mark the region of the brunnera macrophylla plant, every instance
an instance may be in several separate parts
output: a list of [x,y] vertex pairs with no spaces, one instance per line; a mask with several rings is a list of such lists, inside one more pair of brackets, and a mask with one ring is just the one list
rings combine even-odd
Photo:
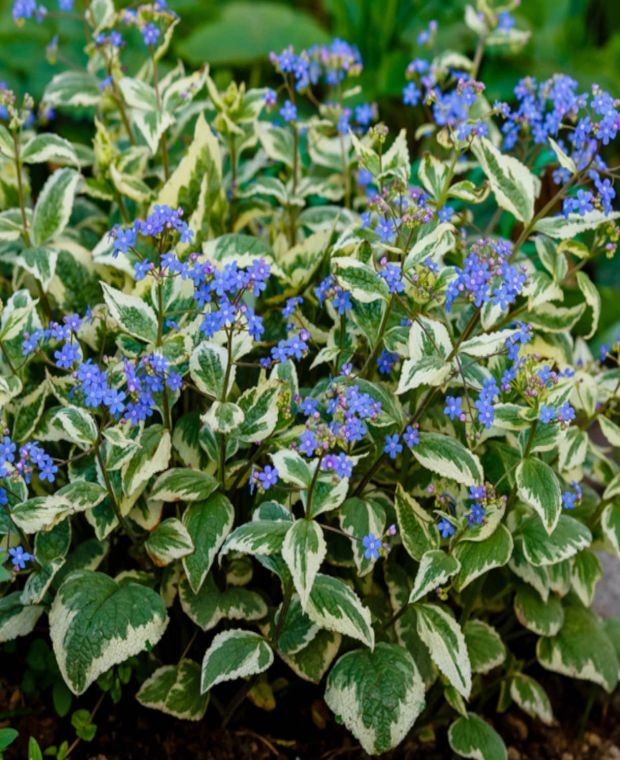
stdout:
[[[589,263],[616,254],[615,169],[604,160],[620,126],[619,102],[596,86],[585,92],[568,76],[518,82],[512,103],[490,103],[477,73],[487,47],[514,49],[527,43],[506,6],[495,11],[483,0],[467,9],[466,22],[478,39],[475,57],[435,49],[435,26],[420,33],[420,54],[407,68],[403,97],[411,112],[411,130],[393,134],[355,84],[364,62],[347,42],[272,54],[279,89],[218,88],[205,67],[191,74],[164,59],[177,19],[162,1],[122,11],[109,0],[60,4],[84,19],[88,65],[53,77],[37,110],[30,97],[0,91],[1,416],[0,494],[3,553],[0,640],[7,641],[47,626],[61,674],[73,694],[111,686],[115,667],[140,654],[133,684],[141,704],[192,721],[229,699],[230,709],[275,677],[323,684],[326,703],[370,754],[396,747],[412,729],[446,727],[453,751],[464,757],[502,758],[507,754],[499,734],[475,712],[482,691],[497,698],[497,710],[518,709],[545,723],[554,720],[550,699],[530,672],[533,664],[613,690],[619,678],[620,625],[589,610],[602,571],[595,549],[620,554],[620,374],[617,341],[591,353],[602,307]],[[49,131],[55,111],[91,117],[91,138],[75,144]],[[16,0],[13,13],[18,23],[46,19],[43,6]],[[142,68],[127,71],[122,58],[129,43],[145,50]]]

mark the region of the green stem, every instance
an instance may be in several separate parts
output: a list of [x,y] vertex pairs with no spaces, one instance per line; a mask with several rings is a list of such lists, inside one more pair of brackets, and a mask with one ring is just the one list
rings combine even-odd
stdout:
[[108,474],[101,455],[100,448],[101,440],[99,436],[94,448],[95,455],[103,476],[105,484],[112,507],[116,517],[123,530],[133,543],[136,544],[136,539],[135,534],[122,514],[119,506]]
[[[160,145],[162,156],[162,161],[164,173],[164,177],[167,182],[170,176],[169,164],[168,147],[166,134],[165,130],[160,137]],[[161,98],[159,88],[159,82],[157,62],[154,55],[152,46],[150,46],[151,56],[153,64],[153,79],[157,105],[158,113],[161,114]]]
[[22,165],[20,153],[19,139],[16,131],[12,131],[15,155],[15,161],[17,184],[18,196],[22,220],[23,236],[27,247],[31,247],[31,242],[26,211],[25,198],[22,175]]

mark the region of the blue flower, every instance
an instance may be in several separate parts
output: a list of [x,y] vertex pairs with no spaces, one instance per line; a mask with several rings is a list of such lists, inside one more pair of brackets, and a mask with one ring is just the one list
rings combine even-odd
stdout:
[[282,107],[279,112],[285,122],[291,122],[297,120],[297,108],[291,101],[287,99]]
[[399,440],[399,436],[400,435],[396,434],[385,436],[385,441],[384,452],[389,455],[392,460],[396,459],[397,455],[403,451],[403,447]]
[[417,106],[420,101],[422,93],[418,86],[414,82],[410,82],[403,88],[403,104],[411,106]]
[[79,345],[67,342],[62,347],[60,351],[57,350],[53,353],[56,360],[56,366],[57,366],[63,369],[70,369],[80,360],[80,354]]
[[450,537],[455,534],[455,529],[454,525],[445,518],[442,518],[438,524],[438,528],[441,534],[442,538],[446,539]]
[[154,46],[159,38],[161,33],[157,26],[152,22],[151,22],[142,29],[142,34],[145,45],[149,46]]
[[542,422],[546,424],[550,423],[555,419],[556,415],[556,408],[552,405],[542,404],[539,409],[538,415],[538,419]]
[[412,449],[420,443],[419,430],[418,432],[417,425],[413,428],[410,424],[406,429],[403,435],[403,439],[408,448]]
[[9,548],[9,553],[11,557],[11,561],[16,571],[17,570],[22,570],[26,568],[26,563],[34,558],[32,555],[25,551],[21,545],[14,548]]
[[460,397],[446,396],[446,405],[444,409],[444,413],[452,420],[457,419],[462,419],[464,415],[461,407],[462,403],[462,398]]
[[381,539],[377,538],[374,533],[371,532],[362,538],[362,543],[365,549],[364,554],[365,559],[376,560],[379,558],[379,553],[382,547],[382,543]]
[[398,355],[392,352],[388,351],[384,349],[378,358],[377,362],[379,371],[381,374],[388,375],[390,374],[395,365],[398,360]]

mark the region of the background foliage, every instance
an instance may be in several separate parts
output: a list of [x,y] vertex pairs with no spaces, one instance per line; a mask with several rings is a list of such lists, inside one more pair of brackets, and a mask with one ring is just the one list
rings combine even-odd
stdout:
[[[267,54],[291,44],[298,49],[339,36],[358,46],[366,66],[360,81],[367,98],[378,101],[382,117],[395,126],[407,126],[412,114],[402,103],[403,72],[415,52],[417,34],[432,18],[439,22],[438,49],[452,48],[471,53],[476,40],[462,19],[467,0],[388,0],[378,3],[373,0],[294,0],[249,2],[245,0],[170,0],[169,5],[182,17],[168,59],[169,65],[180,58],[193,67],[209,61],[219,86],[234,79],[247,81],[250,86],[264,85],[276,79]],[[521,77],[530,75],[541,79],[562,71],[586,85],[595,82],[612,91],[620,79],[620,4],[612,0],[525,0],[515,14],[519,27],[534,32],[521,54],[499,57],[487,52],[481,73],[492,99],[511,99],[513,84]],[[11,18],[11,0],[0,0],[0,79],[19,92],[30,92],[37,100],[53,75],[65,69],[68,62],[84,65],[82,22],[48,19],[42,26],[31,22],[17,34]],[[600,341],[613,340],[620,326],[620,303],[615,294],[620,288],[620,271],[613,261],[600,262],[594,279],[600,287],[604,307],[600,328]],[[58,33],[61,56],[55,61],[41,55],[53,35]],[[130,69],[139,63],[139,45],[129,45],[124,57]],[[77,125],[73,123],[56,125],[57,131],[70,137]]]

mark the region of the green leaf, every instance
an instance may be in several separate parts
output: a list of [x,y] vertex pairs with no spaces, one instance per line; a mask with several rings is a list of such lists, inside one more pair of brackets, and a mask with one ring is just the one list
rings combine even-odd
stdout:
[[52,495],[32,498],[22,502],[15,506],[12,511],[12,518],[24,533],[31,534],[43,530],[48,530],[57,525],[68,516],[96,507],[107,495],[106,489],[96,483],[90,483],[83,481],[76,481],[61,488]]
[[602,224],[612,222],[620,217],[620,212],[611,212],[608,216],[599,211],[592,211],[582,216],[576,213],[569,214],[568,217],[561,215],[542,219],[537,222],[534,228],[535,230],[555,239],[567,240],[575,237],[583,232],[596,228]]
[[352,297],[363,303],[369,303],[378,299],[389,300],[389,289],[386,282],[373,268],[359,260],[351,257],[340,257],[332,260],[332,267],[334,275],[340,286],[351,293]]
[[62,164],[67,163],[72,164],[79,169],[79,159],[73,145],[67,140],[55,134],[49,133],[44,133],[35,136],[28,141],[21,152],[20,156],[23,163],[30,164],[44,163],[51,161],[55,164]]
[[487,357],[504,349],[506,342],[517,331],[510,329],[489,333],[481,334],[466,341],[461,344],[459,351],[470,356],[483,358]]
[[234,520],[234,509],[227,497],[221,494],[214,494],[205,501],[194,502],[183,512],[183,522],[193,542],[195,548],[193,553],[183,558],[183,566],[193,593],[198,593],[206,577],[219,550],[232,527]]
[[618,682],[620,667],[615,649],[598,617],[586,608],[574,606],[566,607],[564,624],[556,637],[538,639],[537,650],[538,661],[547,669],[571,677],[590,681],[599,684],[609,693],[613,692]]
[[126,333],[141,340],[149,342],[156,342],[158,331],[157,317],[152,307],[139,298],[125,293],[103,282],[101,284],[105,302],[109,309],[112,317]]
[[58,236],[65,228],[69,220],[73,207],[74,199],[78,184],[81,178],[80,174],[74,170],[65,168],[56,171],[47,180],[37,200],[33,213],[31,230],[34,243],[40,245]]
[[31,605],[23,605],[20,598],[21,594],[20,590],[7,594],[0,599],[0,643],[11,641],[18,637],[30,634],[33,630],[38,620],[45,610],[45,606]]
[[426,152],[422,158],[418,171],[418,176],[424,187],[431,195],[436,200],[441,197],[449,172],[449,168],[447,163],[439,160],[433,154]]
[[233,551],[254,555],[268,556],[281,551],[284,538],[291,525],[288,521],[256,520],[240,525],[229,535],[224,543],[220,552],[220,557],[225,556],[228,552]]
[[529,562],[536,566],[554,565],[573,556],[580,550],[588,547],[593,539],[587,527],[577,520],[567,515],[562,514],[559,519],[556,528],[551,534],[547,533],[541,521],[535,516],[526,519],[519,528],[523,541],[523,551],[526,558]]
[[469,486],[481,483],[483,479],[483,473],[478,457],[467,449],[457,440],[448,436],[436,433],[424,433],[420,434],[420,443],[413,448],[412,452],[414,456],[423,467],[443,477],[454,480],[463,485]]
[[351,545],[354,559],[360,578],[373,570],[374,563],[373,558],[365,558],[365,549],[362,542],[363,537],[371,533],[378,537],[384,534],[386,516],[384,508],[378,501],[364,500],[357,498],[349,498],[341,506],[338,513],[342,530],[351,536]]
[[170,433],[161,425],[152,425],[143,431],[138,441],[139,447],[128,462],[122,469],[123,491],[126,496],[133,499],[137,498],[153,475],[167,468],[170,459],[171,449]]
[[235,374],[235,365],[231,366],[226,388],[224,388],[228,356],[226,349],[213,343],[204,341],[195,348],[190,357],[190,374],[200,391],[215,399],[225,399],[234,382]]
[[481,138],[473,141],[472,149],[489,181],[493,193],[499,206],[513,214],[517,219],[523,222],[528,222],[534,217],[534,204],[540,192],[540,180],[532,174],[528,168],[514,157],[503,154],[486,138]]
[[540,517],[548,534],[551,534],[558,523],[562,511],[561,502],[561,491],[558,479],[551,467],[541,460],[529,456],[518,465],[516,473],[516,480],[519,497],[527,504],[533,508]]
[[589,607],[592,603],[597,583],[603,576],[603,569],[600,560],[594,552],[586,549],[580,552],[574,557],[571,567],[571,576],[572,588],[584,606]]
[[548,725],[552,725],[554,721],[552,707],[549,699],[544,689],[536,680],[529,676],[522,673],[518,673],[510,679],[510,696],[514,701],[527,715]]
[[160,667],[144,682],[136,695],[136,699],[144,706],[155,709],[183,720],[199,721],[204,717],[209,699],[209,695],[200,695],[200,665],[188,659],[183,659],[177,664]]
[[620,556],[620,503],[606,505],[601,516],[601,525],[604,537],[616,556]]
[[238,0],[222,6],[215,20],[209,19],[191,34],[180,46],[183,56],[196,65],[201,65],[205,59],[205,50],[209,50],[209,60],[211,64],[245,64],[264,58],[272,51],[279,51],[290,44],[298,51],[316,44],[328,43],[330,38],[312,16],[295,7],[272,2],[244,2]]
[[242,423],[244,416],[242,411],[237,404],[230,402],[226,402],[214,401],[207,413],[201,417],[202,422],[210,428],[214,433],[229,434],[238,429]]
[[253,632],[237,629],[233,629],[222,632],[215,636],[203,659],[201,671],[201,693],[208,692],[211,688],[219,683],[262,673],[270,667],[274,658],[272,650],[262,636]]
[[513,548],[513,541],[511,532],[501,523],[494,532],[487,538],[477,542],[467,541],[458,542],[454,550],[454,554],[460,565],[460,570],[454,583],[456,590],[461,591],[465,588],[474,580],[494,568],[501,567],[507,564],[511,556]]
[[61,107],[65,106],[78,107],[98,106],[101,96],[101,91],[98,80],[95,76],[84,71],[67,71],[62,73],[55,75],[46,88],[43,97],[43,102],[49,106]]
[[255,443],[265,440],[275,429],[278,419],[278,397],[282,383],[277,380],[270,380],[248,389],[238,398],[237,403],[244,415],[243,420],[234,434],[237,439],[245,443]]
[[74,694],[81,694],[103,673],[116,664],[120,663],[157,643],[163,634],[168,621],[164,603],[158,593],[143,585],[130,581],[118,583],[105,574],[88,570],[79,570],[69,574],[57,592],[49,615],[50,633],[54,652],[63,678]]
[[[438,225],[426,234],[421,233],[412,248],[407,255],[405,259],[405,270],[406,272],[417,265],[422,263],[428,259],[438,263],[445,254],[453,249],[455,244],[454,227],[448,223],[444,223]],[[419,228],[425,230],[426,226]]]
[[446,584],[450,578],[458,572],[460,568],[459,560],[439,549],[427,551],[421,556],[413,587],[409,599],[409,603],[413,603],[421,599],[430,592]]
[[409,358],[403,362],[397,393],[399,395],[422,385],[440,386],[450,373],[450,364],[447,360],[452,350],[452,344],[446,328],[442,323],[419,316],[412,326],[408,337]]
[[420,561],[425,553],[438,548],[439,544],[439,535],[435,524],[432,518],[415,499],[408,494],[401,485],[397,484],[395,495],[395,507],[400,536],[406,550],[413,559]]
[[327,549],[321,526],[313,520],[301,519],[295,521],[286,533],[282,547],[282,556],[290,570],[294,586],[300,598],[302,606],[305,610],[314,581],[326,554]]
[[317,684],[321,681],[337,654],[340,647],[341,639],[340,634],[325,630],[319,630],[312,640],[302,649],[294,653],[280,651],[279,653],[282,658],[297,675],[304,680]]
[[514,606],[515,614],[519,622],[526,628],[541,636],[553,636],[557,634],[564,621],[564,611],[561,601],[555,596],[550,596],[547,601],[542,600],[538,594],[528,586],[524,585],[518,587],[514,600]]
[[506,658],[506,649],[498,633],[493,627],[481,620],[470,620],[465,623],[463,630],[473,673],[485,674],[502,664]]
[[373,651],[361,649],[349,652],[340,658],[331,670],[326,683],[325,701],[335,715],[353,734],[367,753],[376,754],[386,752],[398,745],[404,738],[425,706],[424,685],[412,656],[401,646],[380,642]]
[[323,628],[349,636],[360,641],[370,648],[374,647],[374,632],[371,625],[370,611],[364,606],[354,592],[340,579],[318,573],[316,577],[305,610],[310,619]]
[[205,472],[184,468],[175,468],[160,474],[154,484],[149,498],[167,502],[175,502],[179,501],[186,502],[202,501],[208,498],[218,487],[218,483],[212,476]]
[[451,749],[460,756],[477,760],[507,760],[507,751],[501,736],[487,723],[482,718],[470,712],[466,717],[462,716],[451,724],[448,733],[448,737]]
[[4,727],[0,729],[0,753],[12,744],[14,740],[18,737],[19,733],[18,731],[12,728],[8,727]]
[[590,331],[584,337],[588,339],[592,338],[595,334],[598,327],[601,310],[601,297],[597,288],[588,275],[588,274],[582,271],[577,271],[576,276],[577,284],[583,295],[587,304],[592,309],[592,319]]
[[437,667],[460,694],[467,699],[471,690],[471,666],[464,637],[460,627],[450,612],[446,608],[431,604],[424,604],[416,603],[414,607],[416,614],[416,621],[418,634],[426,646],[433,661]]
[[176,518],[167,518],[161,522],[149,536],[145,543],[145,548],[149,556],[157,566],[162,567],[167,565],[192,553],[194,549],[194,545],[187,529],[181,521]]
[[31,436],[39,421],[42,415],[49,389],[47,383],[44,382],[39,384],[29,393],[23,396],[16,405],[15,416],[13,427],[13,439],[18,442],[23,442]]
[[22,251],[21,255],[17,261],[18,265],[34,276],[37,281],[41,284],[43,291],[47,292],[51,281],[55,275],[56,265],[58,257],[58,251],[52,248],[41,246],[34,248],[27,248]]
[[312,481],[312,471],[310,465],[295,451],[288,449],[283,449],[270,455],[274,466],[277,470],[280,478],[286,483],[297,486],[301,488],[308,488]]
[[[559,467],[562,472],[569,472],[574,469],[581,466],[584,462],[588,451],[589,438],[585,431],[573,426],[562,432],[560,436],[558,445],[559,459]],[[603,423],[603,418],[599,418],[599,423]]]
[[179,586],[179,592],[182,608],[186,615],[198,626],[205,631],[213,629],[222,619],[252,621],[259,620],[265,617],[268,612],[267,605],[259,594],[242,587],[231,586],[223,591],[219,590],[211,574],[207,578],[197,593],[193,592],[187,580],[182,580]]

